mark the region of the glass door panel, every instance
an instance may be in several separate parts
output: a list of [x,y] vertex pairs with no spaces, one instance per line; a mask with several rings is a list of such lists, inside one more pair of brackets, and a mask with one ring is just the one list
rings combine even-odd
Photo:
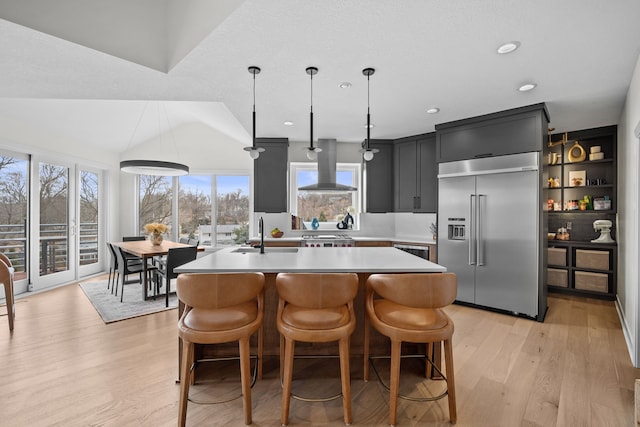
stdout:
[[70,268],[76,258],[72,255],[76,244],[71,240],[72,224],[73,220],[70,215],[71,186],[70,168],[62,165],[44,162],[38,162],[37,172],[38,192],[39,196],[35,208],[38,221],[33,227],[38,237],[38,248],[34,250],[35,259],[39,261],[31,267],[35,269],[37,264],[37,274],[32,274],[35,290],[51,285],[75,279],[75,269]]
[[99,215],[100,199],[99,182],[100,184],[100,174],[96,172],[85,170],[80,170],[79,175],[79,216],[78,239],[78,252],[77,257],[80,277],[99,272],[100,270],[99,255],[102,251],[98,250],[103,246],[98,244],[101,240]]
[[[0,152],[0,252],[4,253],[11,261],[14,268],[14,292],[17,294],[27,291],[28,275],[28,236],[29,162],[28,156],[6,152]],[[0,287],[0,298],[4,298],[4,287]]]

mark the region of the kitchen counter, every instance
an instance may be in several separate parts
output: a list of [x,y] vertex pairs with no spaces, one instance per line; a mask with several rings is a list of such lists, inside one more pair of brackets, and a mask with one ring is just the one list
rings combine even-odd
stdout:
[[[383,241],[388,241],[394,243],[410,243],[424,245],[436,245],[436,241],[430,238],[423,237],[407,236],[381,237],[359,236],[350,234],[348,236],[356,242]],[[302,236],[292,236],[290,237],[280,237],[282,238],[265,237],[265,242],[279,242],[298,243],[302,240]],[[260,241],[259,237],[253,237],[249,239],[252,242],[258,242]],[[320,234],[345,234],[343,233],[317,233]]]
[[[237,251],[257,251],[253,248],[225,248],[178,267],[174,271],[181,273],[256,272],[265,273],[264,355],[279,355],[279,337],[275,321],[278,302],[278,296],[275,284],[277,273],[284,272],[316,273],[325,272],[341,272],[358,273],[359,287],[354,303],[356,314],[356,329],[350,341],[352,355],[363,354],[364,318],[364,291],[367,278],[373,273],[441,273],[447,271],[445,267],[407,253],[392,247],[355,247],[323,248],[291,247],[265,247],[266,254],[251,252],[243,253]],[[336,354],[337,345],[330,345],[320,348],[316,345],[309,347],[301,345],[295,349],[297,354]],[[389,351],[387,339],[374,332],[371,337],[372,351],[382,354]],[[211,356],[225,354],[219,347],[213,348],[205,347],[202,352]],[[230,346],[229,354],[237,351],[237,347]],[[179,316],[185,307],[179,303]]]
[[[289,248],[267,248],[265,254],[236,252],[239,248],[225,248],[212,254],[203,257],[179,267],[175,271],[179,273],[228,272],[239,272],[256,271],[266,273],[291,272],[341,272],[376,273],[395,272],[399,273],[418,272],[434,273],[439,272],[446,272],[446,268],[437,264],[389,247],[382,247],[308,248],[303,247]],[[283,249],[295,250],[297,252],[283,251]]]

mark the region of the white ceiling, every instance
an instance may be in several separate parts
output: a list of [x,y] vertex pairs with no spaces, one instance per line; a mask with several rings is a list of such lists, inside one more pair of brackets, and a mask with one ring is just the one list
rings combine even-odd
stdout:
[[[208,2],[197,0],[20,0],[0,0],[0,117],[36,126],[82,141],[122,151],[156,134],[186,123],[202,123],[249,145],[251,139],[252,77],[246,67],[257,64],[263,72],[256,76],[257,136],[286,137],[293,141],[309,141],[310,80],[304,69],[310,65],[320,68],[313,81],[314,136],[358,143],[365,138],[367,98],[365,66],[377,69],[370,82],[372,138],[392,138],[434,131],[433,125],[546,101],[553,127],[560,131],[617,124],[635,65],[640,53],[640,2],[636,0],[540,0],[536,1],[398,0],[231,0]],[[522,47],[508,56],[495,53],[500,43],[518,40]],[[539,84],[534,91],[518,93],[517,87],[530,80]],[[440,107],[440,114],[427,115],[427,108]],[[340,82],[352,82],[350,89],[339,89]],[[282,125],[288,119],[294,126]]]

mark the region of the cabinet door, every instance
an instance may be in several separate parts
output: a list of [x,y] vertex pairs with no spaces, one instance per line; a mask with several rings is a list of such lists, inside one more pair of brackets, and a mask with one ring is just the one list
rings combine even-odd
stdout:
[[419,156],[418,174],[419,178],[418,185],[418,200],[414,211],[421,212],[435,213],[437,204],[437,168],[435,135],[417,141],[417,149]]
[[417,178],[419,158],[417,154],[417,142],[415,140],[396,144],[394,148],[395,176],[395,195],[394,206],[396,212],[412,212],[418,207],[418,178]]
[[391,140],[386,141],[370,141],[370,146],[379,150],[371,161],[364,162],[365,173],[366,177],[366,212],[373,213],[385,213],[393,211],[393,145]]
[[288,149],[288,140],[282,139],[261,138],[256,140],[256,145],[265,148],[265,151],[260,154],[259,158],[254,161],[254,211],[259,212],[276,213],[287,212],[287,187]]

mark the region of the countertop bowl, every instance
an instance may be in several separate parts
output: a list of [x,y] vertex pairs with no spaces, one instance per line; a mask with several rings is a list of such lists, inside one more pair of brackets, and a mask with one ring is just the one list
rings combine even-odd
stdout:
[[556,237],[556,233],[548,233],[548,240],[554,240]]
[[280,231],[276,233],[271,233],[271,236],[274,238],[281,238],[284,234],[284,232]]

